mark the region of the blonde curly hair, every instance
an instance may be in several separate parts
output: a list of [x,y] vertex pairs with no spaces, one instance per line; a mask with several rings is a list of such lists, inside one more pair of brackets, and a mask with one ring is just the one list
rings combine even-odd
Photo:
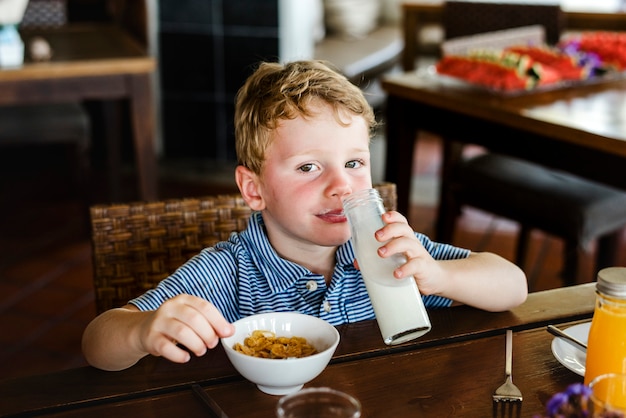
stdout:
[[333,109],[336,119],[340,124],[345,125],[341,118],[342,111],[363,117],[370,128],[370,134],[374,132],[377,125],[374,113],[361,90],[340,73],[328,62],[316,60],[296,61],[285,64],[262,62],[237,93],[235,107],[235,138],[238,163],[259,175],[264,164],[266,150],[272,139],[272,131],[276,129],[280,120],[294,119],[299,116],[312,117],[312,106],[321,102],[330,105]]

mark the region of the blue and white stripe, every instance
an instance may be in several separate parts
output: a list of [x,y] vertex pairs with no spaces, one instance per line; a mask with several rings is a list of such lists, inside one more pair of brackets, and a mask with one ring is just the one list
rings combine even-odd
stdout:
[[[130,302],[142,310],[155,310],[166,300],[179,294],[191,294],[205,299],[213,303],[228,321],[232,322],[252,314],[273,311],[296,311],[322,318],[334,325],[376,318],[360,272],[353,267],[354,252],[350,241],[338,248],[336,255],[336,265],[330,286],[326,285],[324,277],[290,261],[280,258],[269,243],[260,213],[255,213],[251,216],[247,230],[240,233],[233,233],[227,241],[219,243],[214,247],[204,249],[156,287]],[[470,254],[469,250],[433,242],[423,234],[415,233],[432,257],[439,260],[465,258]],[[427,308],[449,307],[452,301],[439,296],[431,295],[422,297]]]

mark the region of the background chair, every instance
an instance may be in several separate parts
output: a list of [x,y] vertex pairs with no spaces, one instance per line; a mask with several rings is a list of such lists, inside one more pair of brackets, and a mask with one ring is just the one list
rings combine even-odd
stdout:
[[551,44],[556,44],[559,40],[564,23],[564,15],[558,4],[523,3],[503,2],[504,3],[485,1],[481,2],[467,1],[445,1],[443,10],[442,23],[445,39],[450,39],[482,33],[533,25],[543,25],[546,31],[546,41]]
[[[594,272],[604,267],[614,266],[623,229],[626,224],[626,193],[616,189],[563,172],[543,167],[533,163],[494,153],[487,153],[465,158],[454,165],[443,184],[437,222],[437,239],[450,243],[454,233],[454,225],[463,206],[471,206],[518,222],[520,226],[516,247],[515,263],[525,268],[531,230],[538,229],[564,240],[562,276],[566,285],[575,284],[578,280],[591,281],[595,277],[581,277],[579,268],[582,257],[591,255],[591,243],[597,239],[596,255]],[[531,278],[529,285],[531,289],[534,283]]]
[[[246,227],[251,211],[239,194],[233,194],[189,199],[175,199],[148,203],[140,202],[124,204],[97,205],[90,208],[91,221],[93,267],[96,308],[98,313],[114,307],[123,306],[129,300],[154,287],[202,249],[227,239],[233,231],[242,231]],[[388,210],[395,210],[397,197],[395,183],[383,183],[376,186]]]
[[[626,224],[626,193],[601,184],[525,161],[488,152],[470,156],[464,152],[462,143],[471,143],[471,136],[481,133],[468,133],[467,138],[460,139],[459,143],[446,144],[436,231],[437,240],[451,243],[454,232],[454,225],[462,207],[468,205],[516,221],[521,225],[514,262],[524,269],[531,230],[536,228],[562,239],[564,243],[562,276],[566,285],[575,284],[578,280],[590,281],[595,277],[579,277],[580,257],[589,255],[592,241],[598,240],[594,270],[613,265],[622,230]],[[544,26],[550,42],[558,40],[562,20],[559,6],[541,6],[525,4],[509,4],[463,2],[447,1],[444,10],[444,27],[446,38],[469,35],[487,31],[505,29],[504,25],[530,25],[539,24]],[[532,277],[529,286],[532,291]]]

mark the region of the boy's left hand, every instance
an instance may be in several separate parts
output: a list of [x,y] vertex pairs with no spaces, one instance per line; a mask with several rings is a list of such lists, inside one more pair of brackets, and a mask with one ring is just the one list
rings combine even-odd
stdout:
[[404,216],[398,212],[394,211],[384,213],[382,219],[387,224],[376,233],[376,238],[379,242],[384,243],[378,250],[378,255],[384,258],[397,254],[403,254],[408,261],[404,264],[393,271],[396,278],[414,277],[421,293],[426,295],[438,292],[442,270],[439,264],[431,256],[416,236],[414,231]]

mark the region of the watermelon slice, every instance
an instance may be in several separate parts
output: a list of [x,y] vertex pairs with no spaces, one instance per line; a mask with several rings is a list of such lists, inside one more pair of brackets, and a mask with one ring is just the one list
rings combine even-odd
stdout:
[[580,65],[576,59],[570,55],[565,53],[559,49],[547,46],[513,46],[506,49],[506,50],[531,57],[534,62],[542,63],[544,74],[540,77],[542,84],[554,82],[560,80],[579,80],[587,78],[589,73],[588,69]]

